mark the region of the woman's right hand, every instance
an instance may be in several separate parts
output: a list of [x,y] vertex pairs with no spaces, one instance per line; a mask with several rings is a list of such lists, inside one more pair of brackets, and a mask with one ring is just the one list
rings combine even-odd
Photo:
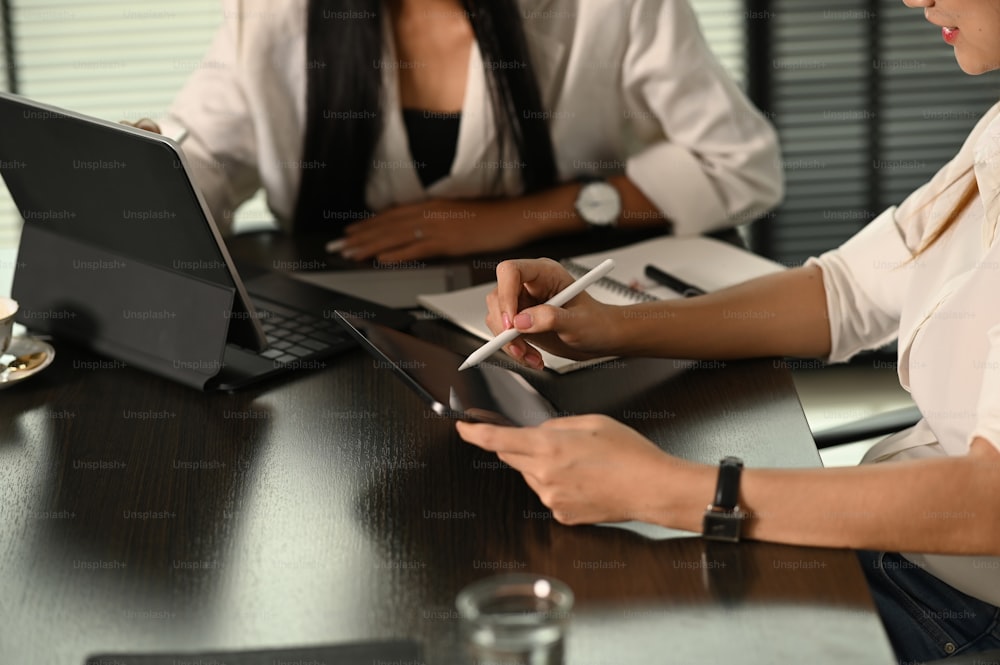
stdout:
[[[496,269],[498,286],[487,298],[488,312],[486,322],[493,333],[498,334],[512,327],[529,336],[532,343],[554,354],[574,359],[588,359],[614,354],[614,340],[622,321],[618,308],[598,302],[586,293],[580,294],[562,307],[554,307],[542,304],[575,280],[560,264],[550,259],[504,260]],[[514,358],[531,368],[542,369],[544,365],[540,353],[523,337],[518,337],[503,349]]]

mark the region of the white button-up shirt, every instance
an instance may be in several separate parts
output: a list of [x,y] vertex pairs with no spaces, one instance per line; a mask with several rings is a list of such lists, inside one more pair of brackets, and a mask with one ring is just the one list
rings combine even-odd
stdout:
[[[971,441],[982,436],[1000,450],[1000,242],[996,242],[1000,207],[1000,103],[981,119],[955,158],[897,208],[889,208],[843,246],[809,262],[822,267],[832,334],[831,361],[842,361],[864,348],[873,348],[898,337],[898,372],[901,385],[910,392],[924,419],[914,427],[887,438],[866,454],[865,462],[967,454]],[[906,554],[908,558],[969,595],[1000,605],[1000,558]],[[951,229],[925,252],[914,258],[914,254],[954,208],[974,177],[980,193],[962,213]],[[975,519],[975,515],[941,515],[942,519]]]
[[[554,145],[559,179],[567,182],[579,176],[625,174],[674,223],[677,234],[696,234],[749,221],[774,206],[782,196],[783,182],[775,132],[722,69],[709,50],[686,0],[521,0],[523,23]],[[182,90],[162,124],[166,135],[189,131],[183,149],[193,168],[193,176],[221,230],[228,230],[234,209],[263,185],[271,211],[282,226],[290,229],[298,193],[302,144],[306,121],[306,0],[257,1],[223,0],[225,19],[206,58]],[[365,200],[373,212],[428,199],[515,196],[522,190],[518,169],[485,168],[501,161],[491,103],[480,52],[472,47],[457,150],[450,174],[425,190],[413,166],[400,107],[396,67],[383,67],[385,122],[373,161],[393,168],[370,168]],[[390,38],[382,62],[396,63]]]

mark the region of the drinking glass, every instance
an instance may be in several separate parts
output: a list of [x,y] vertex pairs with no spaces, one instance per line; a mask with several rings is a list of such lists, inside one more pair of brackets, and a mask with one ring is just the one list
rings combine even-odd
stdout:
[[565,636],[574,600],[573,592],[562,582],[553,578],[529,574],[508,574],[488,577],[465,587],[456,597],[456,606],[462,621],[466,645],[475,665],[563,665]]

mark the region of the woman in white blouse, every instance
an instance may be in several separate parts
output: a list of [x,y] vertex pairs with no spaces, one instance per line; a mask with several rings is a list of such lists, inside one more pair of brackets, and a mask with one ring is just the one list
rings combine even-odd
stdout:
[[[510,344],[506,351],[529,366],[540,367],[541,359],[528,341],[565,356],[586,357],[612,354],[716,359],[756,356],[823,357],[835,362],[898,337],[900,382],[910,391],[923,416],[919,424],[874,446],[860,467],[807,470],[745,469],[739,489],[743,537],[786,543],[856,548],[899,659],[912,663],[1000,646],[1000,363],[1000,103],[982,118],[956,157],[898,207],[888,209],[843,246],[797,268],[702,297],[621,308],[599,304],[584,293],[561,310],[539,304],[518,311],[518,304],[542,302],[573,279],[553,262],[512,260],[498,266],[498,288],[489,301],[489,324],[495,332],[514,326],[530,335]],[[572,524],[620,520],[637,515],[666,526],[702,532],[704,511],[716,485],[717,469],[671,457],[624,425],[602,416],[555,419],[538,428],[522,430],[458,423],[459,434],[517,468],[559,521]],[[965,73],[974,74],[1000,68],[1000,9],[993,0],[904,0],[908,6],[924,8],[927,20],[939,27]]]
[[599,225],[658,225],[679,234],[703,233],[753,220],[779,202],[783,184],[775,131],[721,68],[708,49],[687,0],[283,0],[276,2],[222,0],[226,18],[208,53],[159,125],[167,136],[187,135],[182,148],[194,166],[194,177],[219,227],[228,231],[234,210],[262,186],[275,219],[285,230],[317,230],[345,236],[342,251],[349,258],[387,262],[498,250]]

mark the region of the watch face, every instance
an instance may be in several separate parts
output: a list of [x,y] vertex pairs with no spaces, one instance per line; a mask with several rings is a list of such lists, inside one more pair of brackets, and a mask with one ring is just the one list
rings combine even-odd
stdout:
[[615,225],[622,211],[621,198],[617,190],[610,184],[606,182],[595,182],[586,185],[581,189],[576,204],[577,212],[585,222],[592,225],[605,226]]

